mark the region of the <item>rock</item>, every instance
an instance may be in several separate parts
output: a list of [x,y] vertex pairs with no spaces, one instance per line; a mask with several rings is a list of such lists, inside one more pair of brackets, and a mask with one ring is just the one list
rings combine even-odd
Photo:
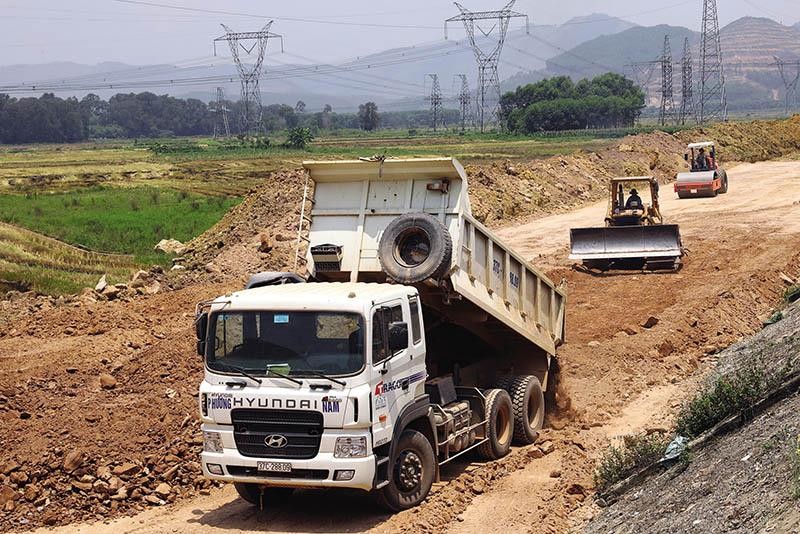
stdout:
[[154,495],[148,495],[143,499],[147,502],[153,505],[160,505],[164,504],[164,501],[158,497]]
[[21,465],[13,459],[8,459],[0,468],[0,473],[7,475],[18,469]]
[[572,495],[580,495],[585,496],[587,492],[585,488],[581,484],[573,483],[566,489],[566,493]]
[[18,499],[19,495],[12,487],[4,485],[0,487],[0,507],[4,506],[8,503]]
[[648,329],[652,328],[658,324],[660,320],[657,317],[651,316],[649,318],[642,323],[641,324],[642,327]]
[[109,487],[108,483],[102,480],[95,480],[92,484],[93,489],[95,493],[105,494],[109,493]]
[[107,287],[108,283],[107,285],[106,275],[104,274],[99,280],[96,285],[94,289],[94,290],[98,292],[101,292]]
[[18,485],[23,485],[28,482],[29,479],[28,474],[23,471],[14,471],[9,477],[11,481]]
[[556,469],[557,470],[552,470],[549,475],[551,479],[552,478],[560,478],[562,474],[561,471]]
[[697,327],[699,323],[699,319],[695,317],[690,317],[689,322],[689,326],[693,327]]
[[34,484],[30,484],[25,487],[24,493],[24,497],[28,502],[32,502],[36,500],[39,496],[41,492],[39,488]]
[[82,451],[78,450],[73,450],[66,455],[63,461],[62,467],[64,471],[70,473],[75,470],[82,465],[84,457]]
[[204,268],[207,273],[212,274],[221,274],[221,270],[218,266],[213,263],[207,263]]
[[273,247],[272,240],[268,234],[264,233],[259,235],[260,245],[259,243],[258,251],[264,253],[268,253],[272,251]]
[[100,384],[101,388],[106,389],[111,389],[115,388],[117,384],[117,380],[111,375],[107,373],[101,373],[99,376]]
[[185,266],[176,264],[171,267],[170,271],[179,271],[186,270],[186,268]]
[[280,242],[285,242],[293,240],[297,238],[287,234],[277,233],[275,236],[275,241]]
[[139,270],[135,274],[131,280],[130,284],[129,284],[131,288],[136,288],[145,286],[146,284],[154,278],[149,272],[143,270]]
[[538,447],[534,447],[527,452],[527,456],[532,459],[538,459],[544,457],[544,453]]
[[165,498],[169,496],[172,490],[171,486],[166,483],[160,483],[154,490],[157,495],[163,498]]
[[620,144],[618,150],[620,152],[633,152],[635,148],[631,145],[627,144]]
[[121,476],[133,474],[139,471],[141,469],[135,463],[127,462],[115,467],[114,467],[112,471],[113,475],[117,476]]
[[663,357],[669,356],[671,354],[675,351],[675,347],[670,340],[666,340],[657,346],[659,355]]
[[73,481],[72,482],[72,487],[80,491],[87,492],[91,492],[92,490],[92,484],[87,482]]
[[636,335],[638,332],[634,327],[629,325],[624,328],[623,329],[624,332],[630,336]]
[[117,285],[108,285],[101,291],[101,295],[105,296],[108,300],[112,300],[118,297],[121,290]]
[[177,240],[173,239],[163,239],[155,245],[154,250],[163,252],[167,254],[172,254],[179,255],[183,254],[186,248],[184,244]]
[[555,444],[551,441],[548,440],[539,445],[539,449],[546,455],[549,454],[555,450]]
[[614,336],[614,338],[625,338],[629,336],[629,335],[627,332],[623,331],[618,331]]
[[127,488],[123,487],[120,487],[112,497],[111,495],[111,500],[117,501],[122,500],[124,500],[128,498],[128,493]]
[[97,468],[96,475],[97,478],[102,480],[107,481],[112,477],[112,473],[110,467],[106,466],[107,465],[102,465]]
[[481,494],[486,490],[486,486],[484,481],[479,479],[475,480],[471,486],[472,491],[477,494]]
[[119,477],[115,476],[111,476],[108,480],[108,486],[110,491],[115,492],[124,487],[124,485],[122,481]]
[[602,344],[598,341],[595,340],[591,341],[588,344],[589,347],[597,347],[601,345]]

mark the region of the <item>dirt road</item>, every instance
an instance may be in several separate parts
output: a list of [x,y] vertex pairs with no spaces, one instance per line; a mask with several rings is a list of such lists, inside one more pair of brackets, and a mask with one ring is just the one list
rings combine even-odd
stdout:
[[[568,342],[559,353],[565,392],[559,397],[560,416],[552,419],[538,446],[515,450],[511,456],[493,464],[452,466],[444,476],[451,483],[440,485],[420,508],[390,517],[377,512],[366,495],[328,492],[298,492],[281,511],[257,512],[239,502],[231,488],[212,489],[210,494],[151,510],[110,523],[65,527],[58,532],[237,532],[356,532],[374,529],[383,532],[448,531],[462,533],[509,530],[525,532],[563,532],[580,524],[583,518],[596,511],[586,502],[593,486],[591,469],[609,438],[648,428],[666,426],[687,389],[714,361],[714,354],[722,347],[757,330],[783,290],[779,271],[800,275],[800,162],[774,162],[739,166],[729,171],[731,192],[713,199],[675,200],[669,186],[662,188],[663,211],[668,221],[679,223],[689,254],[680,273],[594,276],[571,270],[565,258],[569,227],[600,224],[605,207],[600,204],[501,231],[507,241],[557,278],[565,277],[569,282]],[[651,327],[642,326],[652,316]]]

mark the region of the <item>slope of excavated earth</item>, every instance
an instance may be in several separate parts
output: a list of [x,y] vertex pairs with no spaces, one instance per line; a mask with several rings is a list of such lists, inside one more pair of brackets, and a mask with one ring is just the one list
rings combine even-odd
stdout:
[[[690,464],[687,468],[674,467],[631,489],[617,502],[606,509],[587,526],[588,533],[689,532],[704,533],[729,532],[800,532],[800,516],[796,494],[800,489],[800,394],[796,393],[758,415],[739,430],[713,439],[698,450],[692,450]],[[720,370],[728,371],[756,364],[796,372],[800,363],[800,303],[787,311],[783,320],[766,328],[754,338],[738,344],[721,354]]]
[[[0,441],[0,530],[84,522],[91,532],[101,528],[92,522],[152,509],[108,526],[109,531],[266,530],[327,530],[438,531],[448,525],[454,530],[479,531],[489,524],[531,530],[531,512],[540,531],[562,531],[591,488],[593,461],[608,437],[657,422],[697,367],[710,367],[719,348],[755,331],[782,291],[779,270],[798,276],[796,207],[800,166],[791,162],[746,166],[732,172],[732,192],[720,198],[666,203],[670,219],[681,223],[690,253],[684,270],[675,274],[596,278],[572,271],[564,259],[568,228],[601,222],[603,207],[590,204],[605,194],[601,179],[586,196],[577,195],[572,186],[602,168],[589,165],[578,173],[575,166],[596,156],[581,155],[530,162],[530,176],[504,166],[484,170],[492,179],[483,184],[477,169],[470,169],[475,210],[488,222],[538,217],[532,224],[509,228],[503,235],[537,265],[569,280],[568,344],[561,350],[564,390],[558,401],[563,410],[536,447],[519,449],[498,463],[453,465],[429,500],[417,509],[387,519],[361,494],[300,492],[282,510],[259,513],[236,501],[231,488],[214,488],[200,477],[197,456],[199,445],[195,393],[203,371],[193,348],[192,318],[195,303],[239,287],[249,271],[291,267],[295,243],[277,236],[296,228],[303,175],[296,171],[265,176],[265,184],[209,232],[191,244],[184,261],[188,271],[169,274],[159,294],[109,302],[75,298],[45,302],[28,295],[15,295],[24,306],[5,306],[7,322],[0,325]],[[632,138],[601,158],[650,168],[648,144]],[[520,200],[515,184],[527,188],[543,182],[551,200],[540,204]],[[651,315],[660,320],[652,329],[639,326]],[[263,233],[272,249],[259,253]],[[667,147],[677,143],[659,134]],[[532,493],[531,483],[544,489]]]

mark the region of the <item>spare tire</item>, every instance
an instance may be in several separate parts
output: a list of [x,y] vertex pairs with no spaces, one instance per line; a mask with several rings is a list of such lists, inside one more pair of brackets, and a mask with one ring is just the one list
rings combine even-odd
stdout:
[[452,255],[452,239],[446,227],[435,217],[426,213],[409,213],[397,217],[385,229],[379,243],[379,261],[384,272],[394,281],[406,284],[420,282],[430,278],[441,278],[450,266]]

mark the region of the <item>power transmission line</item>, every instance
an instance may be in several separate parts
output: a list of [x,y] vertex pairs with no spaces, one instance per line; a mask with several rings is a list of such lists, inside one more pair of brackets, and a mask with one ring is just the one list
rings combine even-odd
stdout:
[[441,120],[443,119],[442,114],[442,95],[438,77],[438,74],[428,74],[432,81],[429,101],[430,101],[431,124],[434,132],[436,132]]
[[725,89],[725,83],[716,0],[704,0],[703,7],[700,67],[700,84],[699,115],[698,119],[701,124],[714,120],[723,121],[727,120],[727,105]]
[[687,117],[691,117],[696,119],[696,112],[693,94],[693,68],[691,50],[689,39],[688,37],[684,39],[683,53],[681,61],[681,71],[682,75],[681,90],[680,124],[685,126]]
[[[511,18],[525,17],[526,21],[526,33],[528,29],[528,16],[511,10],[516,0],[512,0],[500,10],[492,11],[470,12],[457,2],[453,2],[461,13],[446,20],[444,27],[447,40],[447,23],[461,21],[463,23],[477,62],[478,69],[477,104],[478,122],[482,133],[487,123],[496,123],[500,96],[500,84],[498,72],[498,63],[508,29]],[[496,35],[496,44],[487,50],[482,49],[475,37],[475,31],[476,27],[485,38]],[[483,20],[491,20],[496,21],[490,29],[484,30],[477,22]]]
[[659,122],[662,127],[675,120],[675,107],[673,91],[673,70],[671,49],[669,35],[665,35],[661,63],[661,97],[659,117]]

